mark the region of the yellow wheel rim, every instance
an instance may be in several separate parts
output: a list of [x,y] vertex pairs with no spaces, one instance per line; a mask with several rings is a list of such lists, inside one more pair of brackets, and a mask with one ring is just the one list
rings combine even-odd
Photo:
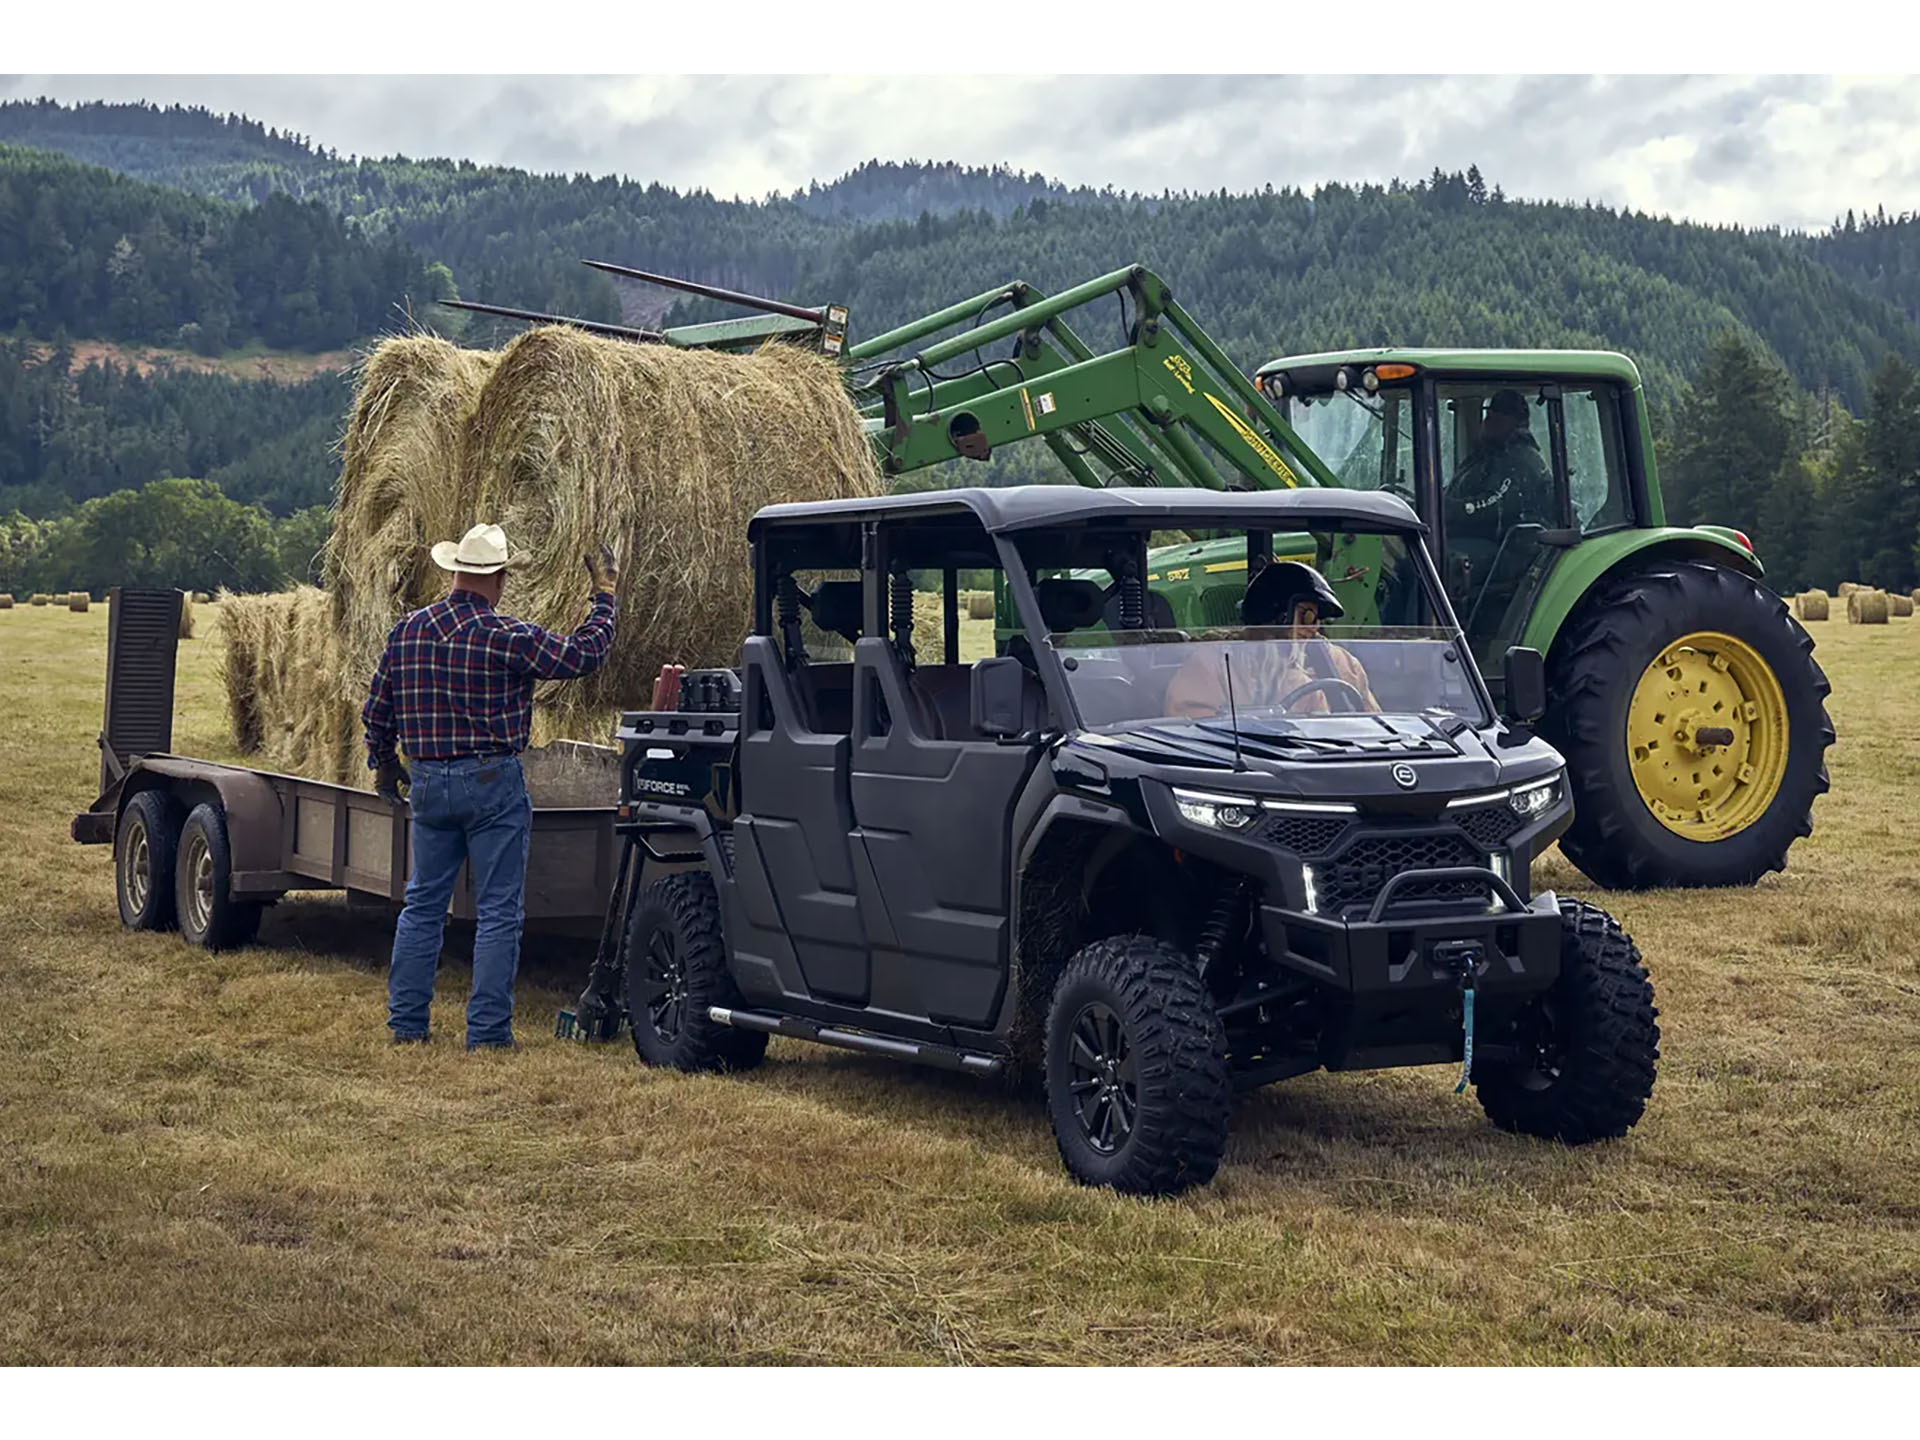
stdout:
[[1694,632],[1672,642],[1642,673],[1629,704],[1626,739],[1630,768],[1639,796],[1664,827],[1686,838],[1704,843],[1726,839],[1761,819],[1782,787],[1788,759],[1788,722],[1784,689],[1764,659],[1746,641],[1718,632]]

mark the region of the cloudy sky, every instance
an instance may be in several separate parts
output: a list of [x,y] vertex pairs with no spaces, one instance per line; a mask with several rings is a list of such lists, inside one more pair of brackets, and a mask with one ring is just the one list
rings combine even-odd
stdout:
[[1816,228],[1847,208],[1920,209],[1920,83],[1909,78],[1741,77],[896,77],[136,77],[21,76],[0,80],[0,96],[175,101],[244,112],[349,154],[448,155],[545,171],[613,173],[749,198],[836,176],[869,157],[1003,162],[1068,181],[1131,190],[1246,188],[1409,177],[1476,164],[1515,197],[1592,200],[1704,221]]

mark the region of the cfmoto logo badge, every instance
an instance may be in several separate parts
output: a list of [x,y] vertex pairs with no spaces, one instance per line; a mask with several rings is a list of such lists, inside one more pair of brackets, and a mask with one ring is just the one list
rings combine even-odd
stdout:
[[1417,784],[1418,779],[1416,770],[1409,764],[1402,762],[1392,766],[1391,775],[1397,785],[1404,789],[1413,789]]

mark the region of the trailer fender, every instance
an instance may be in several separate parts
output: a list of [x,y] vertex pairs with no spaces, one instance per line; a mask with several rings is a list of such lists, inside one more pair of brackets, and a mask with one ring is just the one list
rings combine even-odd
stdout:
[[199,803],[217,803],[225,815],[231,855],[232,891],[236,894],[267,894],[285,891],[296,879],[280,870],[284,820],[281,799],[269,778],[257,772],[179,757],[151,756],[136,760],[120,784],[113,815],[116,828],[120,809],[142,790],[163,789],[177,797],[186,813]]

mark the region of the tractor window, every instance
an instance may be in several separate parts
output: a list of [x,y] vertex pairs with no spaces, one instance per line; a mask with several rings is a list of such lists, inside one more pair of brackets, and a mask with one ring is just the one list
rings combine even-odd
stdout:
[[1305,443],[1331,468],[1344,488],[1389,491],[1413,504],[1413,398],[1408,390],[1388,389],[1366,399],[1349,392],[1335,392],[1315,397],[1302,396],[1288,401],[1287,418]]
[[1610,389],[1565,390],[1563,404],[1570,489],[1576,525],[1588,533],[1629,523],[1631,518],[1627,491],[1617,399]]

